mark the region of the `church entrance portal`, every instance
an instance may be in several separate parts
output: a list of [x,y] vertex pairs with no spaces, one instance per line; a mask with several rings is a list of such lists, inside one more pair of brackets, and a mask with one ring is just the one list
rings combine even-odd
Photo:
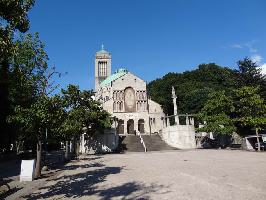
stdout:
[[135,120],[131,119],[127,121],[127,133],[130,134],[134,134],[134,121]]
[[144,133],[144,119],[139,119],[138,122],[138,130],[140,133]]

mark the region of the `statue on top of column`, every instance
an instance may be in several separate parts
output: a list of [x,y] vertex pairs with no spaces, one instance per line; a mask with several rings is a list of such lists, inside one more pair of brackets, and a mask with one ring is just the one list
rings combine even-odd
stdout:
[[173,86],[172,87],[172,98],[176,98],[175,90]]
[[179,124],[179,119],[177,111],[177,105],[176,100],[177,98],[174,87],[172,85],[172,96],[174,107],[175,122],[177,124]]

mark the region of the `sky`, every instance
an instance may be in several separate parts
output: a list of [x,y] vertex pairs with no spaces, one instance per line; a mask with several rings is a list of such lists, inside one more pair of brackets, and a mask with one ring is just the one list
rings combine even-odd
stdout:
[[36,0],[35,5],[29,13],[31,25],[29,33],[39,32],[41,40],[44,41],[49,58],[49,66],[56,66],[56,70],[66,74],[56,81],[64,88],[69,84],[76,84],[82,89],[94,89],[94,59],[96,51],[100,50],[102,43],[112,56],[112,72],[121,67],[126,69],[148,82],[161,77],[170,72],[181,73],[185,71],[196,69],[199,64],[213,62],[221,66],[236,68],[236,62],[247,56],[257,62],[266,73],[266,0],[260,0],[130,0]]

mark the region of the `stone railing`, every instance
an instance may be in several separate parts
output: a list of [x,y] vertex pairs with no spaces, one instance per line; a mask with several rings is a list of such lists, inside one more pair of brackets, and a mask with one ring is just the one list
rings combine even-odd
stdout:
[[194,121],[193,115],[185,114],[183,115],[176,115],[168,116],[164,119],[165,121],[164,126],[161,132],[160,133],[161,138],[169,145],[175,147],[179,149],[192,149],[196,148],[195,132]]
[[184,125],[188,126],[189,125],[194,126],[194,118],[192,114],[180,114],[176,115],[166,116],[164,120],[164,127],[166,127],[176,125]]
[[141,144],[142,144],[145,152],[147,152],[147,149],[144,141],[139,131],[137,131],[136,134],[137,135],[139,136]]

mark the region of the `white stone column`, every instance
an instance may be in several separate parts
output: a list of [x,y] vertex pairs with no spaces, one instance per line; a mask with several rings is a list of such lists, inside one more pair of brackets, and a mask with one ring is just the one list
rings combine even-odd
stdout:
[[138,128],[138,119],[133,119],[134,121],[134,129],[136,132],[137,134]]
[[187,114],[186,117],[186,125],[189,125],[189,119]]
[[172,96],[174,108],[174,115],[177,115],[177,103],[176,102],[177,96],[176,96],[174,87],[172,85]]
[[127,119],[124,119],[124,134],[128,134],[127,131]]
[[175,115],[175,122],[178,126],[179,124],[179,116],[177,115]]
[[194,125],[194,118],[192,116],[190,119],[191,125],[195,126]]
[[107,62],[105,62],[104,65],[104,74],[106,77],[107,73]]

